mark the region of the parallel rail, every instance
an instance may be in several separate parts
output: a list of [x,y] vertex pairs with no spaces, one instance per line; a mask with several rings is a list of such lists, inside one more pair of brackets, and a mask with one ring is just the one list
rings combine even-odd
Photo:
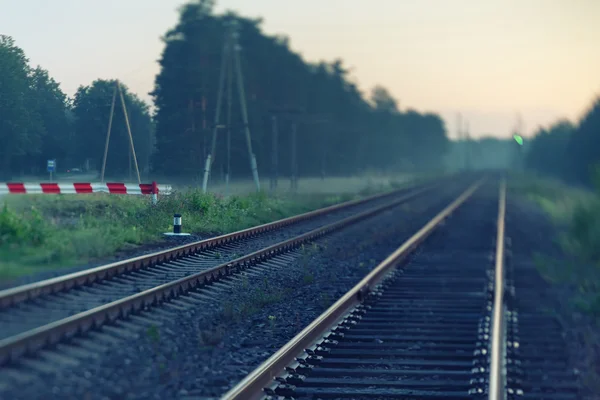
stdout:
[[490,346],[489,400],[504,400],[506,397],[506,365],[505,361],[506,345],[505,305],[504,300],[505,282],[504,259],[504,255],[506,200],[506,182],[502,181],[500,186],[496,243],[495,266],[494,293],[492,331]]
[[[71,289],[142,269],[147,268],[194,254],[198,252],[246,239],[268,232],[277,230],[300,222],[317,218],[332,212],[345,209],[380,199],[390,198],[396,196],[410,188],[400,189],[334,205],[247,229],[192,243],[157,252],[124,260],[109,264],[53,278],[0,291],[0,310],[37,297]],[[433,188],[437,183],[418,185],[415,189],[424,191]]]
[[262,398],[266,395],[263,390],[273,384],[273,379],[281,375],[287,366],[292,364],[303,351],[316,344],[328,332],[355,308],[362,303],[369,294],[375,288],[433,232],[447,217],[472,196],[475,191],[484,183],[483,179],[470,187],[381,263],[361,281],[289,342],[285,345],[221,398],[229,400],[237,399],[249,400]]
[[[58,343],[75,335],[80,334],[129,315],[170,300],[191,290],[245,270],[259,263],[300,246],[304,243],[311,241],[394,207],[416,197],[432,188],[430,185],[408,193],[383,205],[327,225],[220,265],[118,300],[7,338],[0,341],[0,365],[13,361],[24,355],[33,353],[47,346]],[[178,254],[189,251],[190,248],[207,245],[202,243],[183,246],[170,252]],[[139,266],[142,259],[157,259],[157,255],[151,255],[146,258],[140,256],[135,262],[127,264]],[[220,237],[213,240],[220,243],[233,239]],[[266,229],[264,225],[261,229]],[[248,232],[252,230],[241,231]]]

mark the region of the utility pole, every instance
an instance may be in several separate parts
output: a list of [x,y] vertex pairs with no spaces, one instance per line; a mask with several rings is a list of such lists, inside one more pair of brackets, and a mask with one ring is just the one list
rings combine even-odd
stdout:
[[105,149],[101,172],[101,182],[104,182],[104,176],[109,144],[115,105],[117,92],[120,98],[123,112],[130,145],[129,153],[129,157],[132,157],[136,172],[138,181],[138,183],[141,183],[141,179],[137,159],[130,125],[124,97],[122,89],[118,80],[115,82],[115,88],[113,95],[109,120],[109,125],[105,145]]
[[203,193],[207,192],[209,178],[212,164],[214,163],[217,135],[217,130],[219,129],[220,111],[222,103],[225,75],[228,63],[233,63],[233,68],[235,71],[240,105],[243,122],[246,141],[250,163],[256,190],[260,192],[260,183],[258,174],[256,158],[252,150],[251,136],[250,131],[241,66],[240,57],[241,48],[238,43],[237,21],[232,21],[224,44],[219,83],[215,116],[215,121],[213,129],[210,152],[206,159],[203,183]]
[[297,125],[295,121],[292,121],[291,130],[291,158],[290,156],[291,165],[290,172],[291,170],[290,178],[291,188],[292,192],[297,190],[297,174],[298,170],[297,159]]
[[[272,123],[272,152],[271,189],[277,186],[278,162],[279,130],[279,123],[284,119],[291,121],[290,140],[290,186],[291,190],[297,190],[298,186],[298,177],[299,173],[297,151],[298,143],[297,132],[299,124],[325,124],[330,122],[331,118],[328,114],[306,114],[305,110],[299,107],[287,106],[270,108]],[[321,161],[322,174],[324,174],[324,160]],[[321,147],[325,147],[325,143],[321,142]],[[322,154],[326,154],[324,148]],[[316,158],[318,161],[318,154]]]
[[327,140],[327,136],[326,136],[322,138],[321,153],[321,161],[320,170],[321,180],[323,181],[325,180],[326,170],[326,165],[327,147],[328,145]]
[[276,191],[278,184],[278,132],[277,117],[274,115],[271,116],[272,124],[272,150],[271,159],[272,163],[271,176],[270,187],[271,191]]
[[105,148],[103,157],[103,161],[101,169],[101,174],[100,179],[103,184],[104,178],[106,162],[108,150],[111,131],[114,113],[117,92],[117,88],[116,84],[113,93],[110,112],[109,119],[107,135],[105,143]]
[[464,129],[466,147],[465,158],[465,169],[470,171],[471,167],[471,145],[469,127],[469,122],[467,119],[465,122],[465,131]]
[[229,185],[231,170],[231,130],[232,110],[233,88],[233,66],[230,61],[227,65],[227,116],[226,147],[226,167],[225,176],[226,194],[229,190]]
[[128,178],[131,182],[132,176],[132,155],[130,150],[129,148],[128,155]]
[[460,165],[461,155],[463,155],[465,151],[466,147],[466,143],[463,142],[462,133],[461,134],[462,128],[462,117],[461,113],[457,113],[457,124],[456,131],[458,147],[457,156],[457,166],[460,171]]

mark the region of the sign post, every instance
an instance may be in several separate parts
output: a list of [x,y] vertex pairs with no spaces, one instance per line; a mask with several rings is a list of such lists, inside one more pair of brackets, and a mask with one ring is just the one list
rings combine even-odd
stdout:
[[53,179],[53,172],[55,171],[56,167],[56,160],[47,160],[47,171],[49,172],[50,176],[50,181],[54,180]]

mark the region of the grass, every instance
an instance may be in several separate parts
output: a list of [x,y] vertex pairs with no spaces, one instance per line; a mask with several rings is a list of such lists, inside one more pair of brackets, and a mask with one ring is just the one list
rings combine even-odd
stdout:
[[565,284],[572,288],[574,293],[570,301],[572,307],[594,319],[596,323],[600,323],[600,190],[596,192],[570,187],[557,181],[524,176],[519,176],[512,180],[509,186],[509,190],[523,194],[529,199],[538,204],[552,219],[559,229],[559,244],[569,259],[557,261],[538,255],[534,261],[545,279],[555,284]]
[[279,303],[291,293],[291,288],[285,288],[283,289],[273,285],[265,278],[265,281],[253,284],[251,289],[249,284],[243,284],[242,287],[246,289],[243,296],[243,301],[229,301],[224,304],[221,310],[221,315],[225,321],[232,322],[237,322],[241,320],[257,313],[265,307],[269,305]]
[[597,366],[600,355],[600,337],[597,330],[600,325],[600,185],[596,185],[596,191],[588,191],[571,187],[556,181],[523,176],[519,176],[509,182],[509,190],[523,194],[547,212],[559,229],[559,244],[567,258],[563,260],[552,259],[545,255],[535,255],[534,263],[542,275],[553,287],[561,301],[551,308],[540,304],[541,310],[555,316],[562,325],[566,339],[569,344],[571,359],[580,372],[579,380],[585,389],[582,398],[597,398],[596,394],[600,392],[600,371]]
[[341,202],[396,188],[404,184],[388,180],[388,183],[363,183],[362,190],[337,194],[326,192],[289,194],[281,193],[270,195],[263,192],[224,197],[218,194],[203,194],[199,189],[190,189],[162,197],[157,205],[153,206],[147,196],[128,196],[103,194],[75,195],[9,195],[0,199],[0,281],[10,281],[20,276],[32,274],[43,270],[61,268],[84,264],[145,244],[155,243],[163,239],[162,233],[172,231],[173,213],[182,213],[183,231],[201,235],[228,233]]
[[509,192],[518,193],[525,196],[530,200],[538,204],[545,212],[549,214],[553,221],[562,227],[566,227],[573,221],[574,215],[579,209],[588,207],[596,203],[598,198],[596,194],[587,190],[571,187],[559,181],[547,178],[542,178],[530,175],[518,175],[510,178],[508,188]]

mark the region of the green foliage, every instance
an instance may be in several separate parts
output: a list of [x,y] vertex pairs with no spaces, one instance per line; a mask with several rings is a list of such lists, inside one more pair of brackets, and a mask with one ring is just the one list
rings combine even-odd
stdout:
[[[251,287],[248,285],[244,285],[243,300],[239,299],[235,302],[226,302],[221,310],[221,315],[225,321],[238,321],[254,314],[269,305],[281,302],[291,291],[291,289],[282,289],[277,287],[273,287],[269,281],[265,278],[264,282],[253,282]],[[276,319],[273,315],[273,318],[269,317],[270,325],[274,325]]]
[[28,61],[22,49],[17,46],[11,37],[0,34],[0,98],[0,157],[0,177],[9,178],[12,171],[23,167],[25,158],[30,155],[39,153],[42,132],[44,128],[42,119],[34,102],[36,91],[32,76],[33,72],[29,66]]
[[475,169],[512,169],[516,167],[516,158],[519,150],[513,139],[502,139],[491,137],[484,137],[479,139],[459,140],[451,142],[449,151],[446,157],[446,164],[450,170],[462,170],[466,168]]
[[558,177],[565,177],[566,168],[568,168],[568,157],[567,148],[573,134],[575,128],[569,121],[559,121],[546,130],[542,128],[538,131],[531,142],[529,150],[527,154],[526,164],[530,169],[539,173],[544,173]]
[[16,246],[29,245],[34,247],[38,247],[44,243],[49,230],[39,211],[33,207],[30,207],[29,214],[21,217],[13,211],[5,204],[0,213],[0,246],[8,246],[12,247]]
[[570,261],[557,261],[537,255],[534,260],[538,269],[547,280],[556,284],[568,285],[575,291],[575,295],[571,298],[571,305],[581,312],[585,313],[595,318],[600,322],[600,258],[600,190],[594,194],[576,189],[570,188],[557,182],[523,179],[511,188],[523,192],[531,199],[537,202],[553,219],[562,228],[559,242],[562,248],[570,257]]
[[[100,167],[110,112],[110,107],[115,81],[96,80],[89,86],[80,86],[74,98],[72,104],[55,80],[42,67],[30,68],[24,51],[17,46],[10,36],[0,35],[0,120],[0,180],[10,179],[16,173],[37,175],[45,173],[46,159],[57,159],[58,171],[84,165],[87,159],[91,160],[91,167]],[[148,169],[150,154],[153,148],[153,129],[148,106],[123,86],[125,99],[139,164]],[[129,141],[120,102],[116,102],[107,169],[112,174],[123,174],[129,163]]]
[[[164,36],[165,48],[160,61],[161,70],[156,79],[153,94],[157,110],[157,151],[153,160],[153,167],[162,173],[195,176],[201,171],[208,151],[210,129],[203,129],[203,120],[212,118],[215,112],[222,48],[229,24],[235,19],[240,31],[241,58],[254,152],[258,161],[259,173],[270,172],[272,109],[289,109],[302,110],[309,115],[326,116],[328,122],[323,124],[299,124],[297,151],[301,174],[316,176],[326,170],[330,174],[353,173],[369,168],[383,169],[398,168],[434,168],[439,165],[448,142],[443,122],[438,115],[398,110],[397,103],[383,87],[374,88],[372,106],[350,80],[348,70],[341,60],[309,64],[290,49],[287,37],[268,36],[262,32],[261,22],[231,14],[217,15],[213,13],[212,2],[195,1],[182,8],[178,24]],[[247,146],[240,134],[242,122],[236,95],[232,118],[232,169],[237,176],[249,176]],[[278,120],[279,133],[279,160],[287,159],[291,144],[289,132],[291,120],[281,116]],[[224,168],[226,145],[220,137],[216,150],[214,169]],[[280,163],[280,174],[289,174],[290,163]]]
[[330,294],[326,292],[323,292],[319,294],[318,300],[319,304],[322,309],[327,309],[332,303],[333,302]]
[[594,186],[594,170],[596,165],[600,164],[600,155],[596,150],[600,144],[600,98],[597,98],[578,124],[574,125],[567,121],[559,121],[547,129],[540,129],[534,137],[526,156],[526,166],[536,172],[567,180],[571,184],[582,184],[588,186]]
[[[308,63],[290,49],[289,40],[281,36],[268,36],[262,32],[261,22],[229,13],[218,15],[213,13],[214,1],[196,0],[181,7],[179,23],[164,36],[165,48],[160,61],[161,71],[156,78],[154,92],[156,130],[147,105],[122,85],[138,161],[142,174],[149,174],[151,155],[155,172],[185,179],[196,178],[203,169],[208,150],[213,115],[215,111],[223,41],[232,21],[238,22],[242,58],[241,62],[253,147],[261,175],[270,172],[271,144],[271,119],[274,109],[297,110],[327,122],[299,124],[297,151],[301,175],[352,174],[367,170],[438,169],[448,145],[445,126],[438,115],[399,110],[397,101],[381,86],[374,87],[371,101],[367,100],[351,80],[348,69],[339,58],[331,62]],[[22,49],[8,36],[0,35],[0,144],[0,180],[10,179],[15,175],[45,175],[45,160],[56,159],[59,173],[74,167],[100,170],[115,84],[114,80],[96,80],[79,88],[73,99],[67,99],[56,81],[41,67],[31,68]],[[130,165],[128,137],[120,100],[117,95],[107,163],[107,174],[116,180],[124,177]],[[236,100],[231,121],[231,168],[236,178],[249,177],[247,145],[239,134],[243,124],[239,107]],[[289,157],[291,119],[283,115],[279,120],[279,160]],[[220,140],[214,159],[214,172],[225,168],[225,140]],[[279,174],[290,174],[290,163],[281,163]]]
[[149,338],[154,342],[158,342],[160,339],[160,333],[158,327],[154,325],[151,325],[151,326],[147,328],[146,333]]
[[211,348],[221,343],[223,339],[225,333],[225,329],[221,326],[217,326],[208,329],[204,329],[200,330],[198,339],[199,339],[200,346],[205,347]]
[[600,203],[595,203],[591,206],[578,205],[574,210],[571,225],[568,234],[569,243],[574,247],[571,249],[584,259],[600,264]]
[[47,71],[38,66],[38,67],[31,72],[31,85],[32,89],[35,94],[32,99],[34,108],[40,116],[43,128],[38,131],[40,135],[40,152],[32,159],[27,160],[27,164],[35,166],[39,172],[44,167],[47,159],[55,159],[60,160],[63,165],[72,161],[72,154],[78,150],[73,144],[74,133],[72,124],[68,114],[69,108],[66,95],[62,91],[56,81],[50,77]]
[[[82,165],[86,159],[90,159],[92,167],[100,171],[103,157],[112,101],[117,83],[113,80],[97,80],[88,86],[80,86],[75,94],[73,102],[73,112],[75,120],[75,145],[77,149],[76,165]],[[147,166],[152,148],[152,124],[148,106],[135,95],[129,92],[126,86],[120,83],[123,93],[140,170]],[[115,105],[106,168],[106,173],[112,176],[124,176],[129,167],[129,159],[130,145],[124,114],[119,96],[117,95]]]
[[[219,234],[242,229],[329,205],[353,196],[332,197],[328,195],[290,195],[268,196],[263,193],[255,193],[244,196],[232,196],[228,198],[213,194],[203,194],[199,188],[162,197],[157,206],[153,206],[147,197],[109,195],[103,194],[82,195],[32,196],[15,196],[4,199],[6,203],[0,210],[0,279],[8,279],[50,267],[66,267],[115,254],[118,250],[126,250],[144,243],[154,242],[162,238],[162,233],[171,231],[173,213],[182,213],[184,231],[202,234],[210,233]],[[315,251],[315,246],[307,246],[307,252]]]

